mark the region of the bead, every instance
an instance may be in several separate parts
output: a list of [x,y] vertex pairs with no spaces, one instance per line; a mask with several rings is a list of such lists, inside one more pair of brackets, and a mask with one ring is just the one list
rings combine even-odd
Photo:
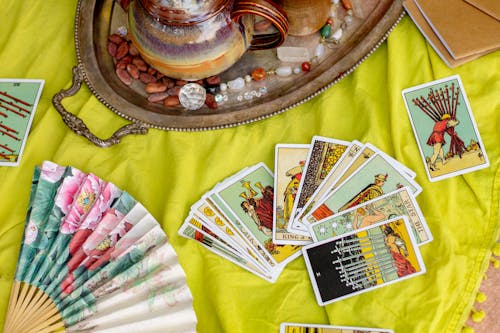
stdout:
[[324,55],[325,51],[325,49],[324,45],[320,43],[316,46],[314,55],[318,58],[320,58]]
[[267,75],[265,70],[261,67],[257,67],[259,68],[254,69],[251,74],[252,78],[256,81],[260,81],[266,78]]
[[215,100],[218,104],[219,103],[223,102],[224,98],[225,97],[221,94],[216,94],[215,96]]
[[206,91],[204,87],[196,83],[188,83],[181,88],[179,92],[179,100],[181,104],[187,109],[192,110],[196,110],[202,107],[205,103],[206,95]]
[[309,72],[311,68],[311,63],[309,62],[306,62],[302,63],[301,67],[304,72]]
[[332,28],[332,26],[328,24],[326,24],[321,28],[320,33],[321,37],[324,38],[328,38],[330,36]]
[[245,87],[245,82],[243,78],[239,77],[240,78],[237,78],[228,82],[227,83],[229,89],[234,90],[238,90],[243,89],[244,85]]
[[342,36],[343,32],[344,31],[340,28],[338,29],[332,34],[331,39],[332,39],[336,42],[339,42]]
[[243,96],[245,100],[251,100],[253,97],[251,93],[251,92],[248,91],[244,93]]
[[252,77],[249,75],[245,75],[244,79],[246,83],[250,83],[252,81]]
[[276,69],[276,74],[279,76],[285,77],[291,75],[292,73],[292,68],[289,66],[282,66]]
[[293,68],[293,73],[296,74],[300,74],[302,71],[301,67],[296,66],[296,67]]
[[226,83],[221,83],[220,86],[220,90],[224,92],[225,91],[227,91],[228,87]]
[[353,14],[353,10],[351,9],[349,9],[346,14],[348,15],[346,16],[352,16]]
[[332,0],[331,3],[335,5],[339,4],[340,0]]
[[334,17],[330,17],[328,18],[326,23],[331,26],[333,26],[334,21],[333,18]]
[[267,88],[265,87],[261,87],[260,89],[259,87],[259,92],[263,95],[267,94]]
[[344,19],[344,23],[346,23],[346,25],[350,25],[351,24],[353,20],[352,16],[346,16]]
[[238,99],[236,100],[240,102],[243,101],[243,96],[242,95],[238,95],[236,99]]

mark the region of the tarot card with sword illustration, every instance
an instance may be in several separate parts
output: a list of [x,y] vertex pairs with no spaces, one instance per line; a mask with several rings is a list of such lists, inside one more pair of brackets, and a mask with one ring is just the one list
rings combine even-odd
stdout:
[[436,181],[489,167],[489,161],[461,81],[458,75],[447,77],[403,90],[402,94],[427,175],[430,181]]
[[406,216],[401,216],[346,234],[306,246],[302,249],[311,282],[318,304],[322,306],[334,302],[420,275],[425,273],[426,269]]

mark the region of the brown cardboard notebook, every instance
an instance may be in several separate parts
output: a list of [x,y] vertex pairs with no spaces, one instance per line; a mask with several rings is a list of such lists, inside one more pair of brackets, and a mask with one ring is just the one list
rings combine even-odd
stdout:
[[462,0],[415,0],[418,7],[436,34],[443,43],[450,53],[455,59],[476,54],[495,50],[500,48],[500,22],[473,6]]
[[416,5],[414,0],[407,0],[403,2],[403,5],[412,20],[418,28],[427,41],[433,48],[443,61],[451,68],[453,68],[475,59],[489,52],[484,53],[480,53],[465,57],[456,59],[453,58],[444,45],[432,29]]
[[500,20],[500,0],[464,0],[467,2],[471,4],[486,13],[492,16],[498,20]]

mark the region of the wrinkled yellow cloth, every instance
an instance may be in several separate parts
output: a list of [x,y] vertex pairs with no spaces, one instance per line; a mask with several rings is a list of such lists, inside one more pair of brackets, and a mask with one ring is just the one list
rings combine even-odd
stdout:
[[[351,74],[315,98],[282,114],[257,122],[228,129],[199,132],[170,132],[151,129],[147,135],[128,136],[118,145],[105,149],[99,148],[67,128],[50,101],[53,95],[72,83],[72,66],[77,64],[73,35],[77,1],[2,0],[0,8],[2,26],[0,30],[0,77],[45,79],[45,85],[21,162],[18,167],[0,167],[0,328],[3,323],[21,241],[33,169],[45,159],[64,165],[72,165],[86,172],[91,172],[127,191],[145,206],[162,225],[177,252],[193,294],[199,333],[271,333],[278,332],[281,321],[389,328],[399,333],[424,332],[460,332],[468,315],[499,232],[500,148],[500,51],[490,54],[455,69],[448,68],[425,40],[408,16],[404,17],[382,45]],[[188,214],[190,206],[219,181],[245,167],[261,161],[274,168],[274,146],[278,143],[309,143],[314,135],[372,143],[415,171],[424,191],[416,198],[434,236],[434,241],[420,248],[428,270],[426,274],[322,307],[317,305],[303,259],[299,258],[289,264],[273,285],[205,249],[197,243],[178,236],[177,231]],[[491,165],[489,168],[433,183],[427,180],[401,94],[402,89],[459,73],[469,99]],[[77,95],[63,101],[66,108],[81,117],[98,136],[107,137],[127,122],[101,104],[84,85]]]

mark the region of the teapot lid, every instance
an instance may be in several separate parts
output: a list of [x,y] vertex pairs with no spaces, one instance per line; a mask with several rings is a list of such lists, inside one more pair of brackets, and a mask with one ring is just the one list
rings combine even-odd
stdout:
[[227,6],[230,2],[230,0],[139,0],[139,1],[148,13],[152,16],[158,19],[163,23],[168,24],[189,25],[203,21],[211,17]]

